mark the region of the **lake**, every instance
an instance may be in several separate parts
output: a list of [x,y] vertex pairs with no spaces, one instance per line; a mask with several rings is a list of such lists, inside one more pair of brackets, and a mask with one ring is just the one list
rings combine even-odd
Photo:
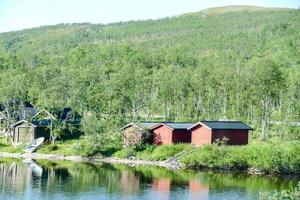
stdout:
[[229,173],[182,171],[184,170],[174,171],[168,170],[164,168],[139,166],[134,167],[119,165],[77,163],[68,161],[50,161],[42,160],[34,161],[30,160],[0,159],[0,199],[8,200],[13,199],[31,200],[48,199],[54,200],[63,199],[139,199],[153,199],[157,200],[164,199],[176,199],[181,200],[185,199],[216,200],[239,200],[244,199],[249,200],[258,199],[259,192],[270,192],[276,190],[290,189],[296,186],[300,178],[295,176],[266,176],[250,175],[243,173]]

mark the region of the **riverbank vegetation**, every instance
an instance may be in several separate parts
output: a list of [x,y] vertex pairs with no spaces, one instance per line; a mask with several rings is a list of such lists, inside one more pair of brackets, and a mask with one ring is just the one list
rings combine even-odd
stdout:
[[289,190],[285,190],[278,192],[276,192],[272,194],[265,193],[261,193],[260,196],[259,200],[296,200],[300,199],[300,181],[298,185],[296,188]]
[[173,144],[169,145],[163,145],[155,147],[156,146],[148,145],[144,146],[139,149],[125,148],[118,151],[113,154],[113,156],[115,156],[119,158],[137,158],[143,160],[152,160],[157,161],[166,160],[184,151],[188,151],[194,148],[193,147],[193,146],[189,144]]
[[12,141],[5,139],[7,138],[1,137],[0,138],[0,152],[16,153],[20,153],[24,151],[23,150],[24,146],[20,145],[22,146],[14,147],[11,142]]
[[[85,151],[82,150],[82,143],[86,142],[84,138],[66,141],[59,141],[54,144],[44,144],[41,148],[37,150],[37,153],[42,154],[53,154],[69,156],[74,155],[85,157],[94,156],[111,156],[123,159],[143,160],[154,161],[165,161],[173,157],[183,153],[185,155],[178,160],[183,166],[183,168],[190,169],[239,170],[251,173],[261,173],[296,174],[300,174],[300,158],[299,154],[300,150],[300,145],[299,141],[295,141],[283,142],[279,140],[275,140],[266,142],[256,141],[252,141],[249,145],[243,146],[227,146],[220,144],[206,145],[202,147],[195,147],[189,144],[177,144],[156,146],[148,145],[142,146],[138,149],[128,148],[109,148],[103,149],[95,147],[85,148],[88,149],[97,149],[96,153],[91,153],[93,150]],[[14,148],[2,138],[0,141],[0,152],[23,153],[23,147]]]
[[298,153],[300,150],[300,143],[297,141],[282,142],[278,139],[273,141],[265,142],[255,141],[245,146],[227,146],[218,144],[208,145],[201,147],[194,147],[190,145],[183,144],[171,145],[164,145],[156,147],[148,146],[142,149],[135,150],[130,148],[119,150],[112,155],[121,158],[125,158],[147,160],[165,160],[184,152],[186,155],[178,161],[186,168],[191,169],[202,169],[233,170],[249,171],[249,173],[271,173],[294,174],[300,174],[300,157]]
[[266,143],[262,142],[253,143],[245,146],[225,146],[211,145],[205,146],[193,152],[189,155],[183,158],[182,158],[181,162],[186,165],[186,167],[195,169],[206,168],[227,170],[231,169],[242,170],[254,170],[250,173],[283,173],[290,174],[288,173],[296,174],[300,174],[300,157],[298,153],[300,149],[300,144],[298,141],[286,142],[276,141],[278,142],[270,142]]

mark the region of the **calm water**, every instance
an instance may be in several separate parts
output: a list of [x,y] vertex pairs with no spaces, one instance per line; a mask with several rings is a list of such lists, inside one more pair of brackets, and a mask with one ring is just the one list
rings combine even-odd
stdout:
[[10,200],[11,199],[33,200],[38,199],[90,199],[94,200],[99,199],[153,199],[157,200],[164,199],[176,199],[181,200],[185,199],[218,200],[238,200],[245,199],[250,200],[257,199],[260,191],[270,191],[286,189],[295,187],[300,177],[256,176],[250,176],[245,174],[235,173],[222,173],[179,171],[174,172],[163,168],[151,167],[131,167],[120,165],[97,165],[77,163],[64,161],[56,162],[45,161],[11,160],[0,160],[0,199]]

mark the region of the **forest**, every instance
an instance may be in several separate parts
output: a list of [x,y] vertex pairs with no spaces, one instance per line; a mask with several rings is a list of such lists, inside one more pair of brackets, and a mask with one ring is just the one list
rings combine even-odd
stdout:
[[105,141],[117,137],[120,126],[132,121],[154,121],[158,120],[171,121],[228,120],[240,120],[252,126],[255,130],[250,137],[265,140],[274,137],[280,137],[285,140],[300,139],[300,9],[294,9],[250,8],[236,11],[197,12],[157,20],[133,21],[108,24],[62,24],[41,27],[12,32],[0,33],[0,104],[16,107],[22,102],[29,102],[38,108],[52,112],[66,108],[70,108],[82,116],[81,127],[85,135],[94,137],[93,141]]

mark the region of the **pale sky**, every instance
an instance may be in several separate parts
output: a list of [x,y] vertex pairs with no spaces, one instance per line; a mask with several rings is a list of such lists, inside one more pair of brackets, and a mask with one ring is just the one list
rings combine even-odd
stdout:
[[199,0],[0,0],[0,32],[19,30],[26,28],[36,27],[46,25],[52,25],[60,23],[78,23],[82,22],[99,23],[106,23],[124,21],[135,20],[156,19],[169,16],[173,16],[189,12],[193,12],[202,10],[206,8],[228,5],[249,5],[269,7],[300,8],[300,0],[214,0],[207,1]]

